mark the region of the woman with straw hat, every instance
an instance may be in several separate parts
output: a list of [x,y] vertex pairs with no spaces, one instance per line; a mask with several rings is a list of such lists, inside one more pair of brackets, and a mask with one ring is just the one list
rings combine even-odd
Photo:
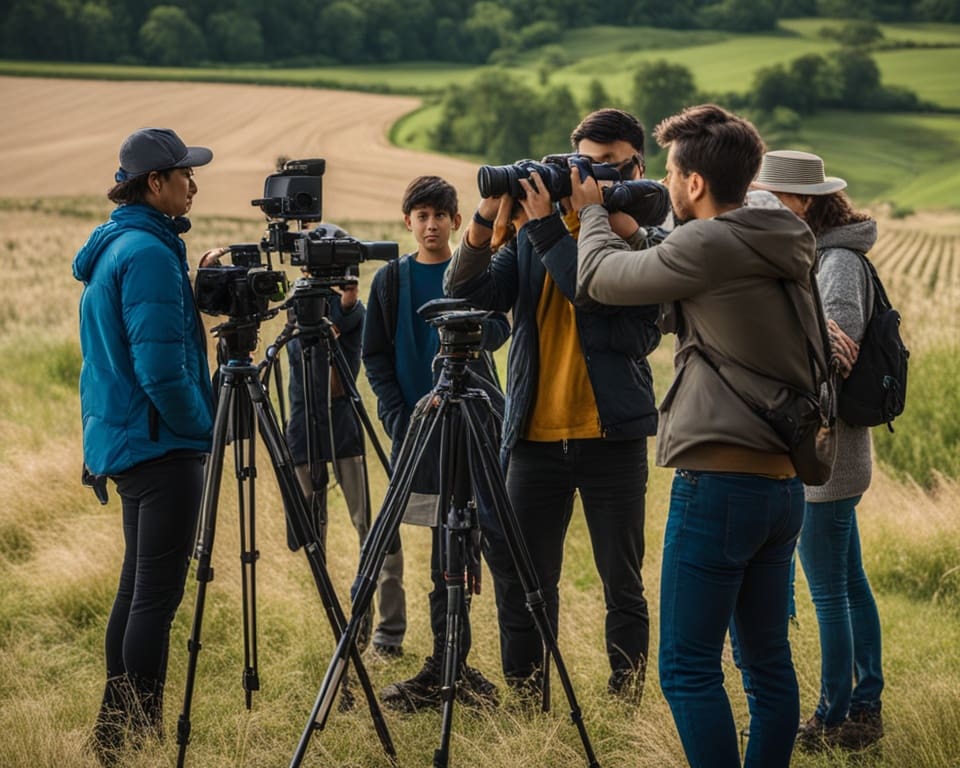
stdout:
[[[832,746],[862,750],[882,737],[881,694],[884,684],[881,662],[881,629],[877,607],[862,563],[856,508],[872,477],[870,430],[838,419],[838,451],[832,477],[825,485],[805,488],[806,504],[798,551],[811,591],[819,625],[821,648],[821,693],[815,712],[800,728],[796,744],[814,752]],[[818,240],[817,281],[833,344],[848,338],[860,342],[873,307],[872,284],[861,258],[877,241],[877,224],[868,214],[856,211],[843,191],[847,185],[843,179],[825,176],[823,160],[817,154],[783,149],[766,153],[753,187],[773,193],[786,206],[806,222]],[[849,373],[849,365],[841,364],[841,373]]]

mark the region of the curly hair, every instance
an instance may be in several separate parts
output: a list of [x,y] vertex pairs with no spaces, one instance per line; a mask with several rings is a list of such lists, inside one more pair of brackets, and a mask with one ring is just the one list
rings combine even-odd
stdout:
[[826,231],[837,227],[869,220],[871,216],[865,212],[856,210],[845,192],[840,191],[827,195],[810,196],[811,202],[803,217],[813,233],[817,236]]

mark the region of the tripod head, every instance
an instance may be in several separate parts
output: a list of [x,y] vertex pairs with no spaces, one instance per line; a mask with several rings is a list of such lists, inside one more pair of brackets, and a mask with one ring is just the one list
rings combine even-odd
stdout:
[[438,329],[440,344],[438,356],[444,359],[451,358],[467,360],[480,358],[483,332],[483,320],[489,316],[490,312],[473,308],[465,299],[442,298],[429,301],[420,307],[417,311],[429,325]]

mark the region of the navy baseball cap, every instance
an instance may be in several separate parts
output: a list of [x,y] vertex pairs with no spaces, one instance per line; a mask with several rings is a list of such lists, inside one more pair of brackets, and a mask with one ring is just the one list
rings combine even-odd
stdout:
[[203,147],[188,147],[173,130],[157,128],[145,128],[135,132],[126,138],[121,146],[119,154],[120,167],[116,175],[117,182],[128,180],[150,172],[174,168],[196,167],[206,165],[212,160],[213,154],[210,149]]

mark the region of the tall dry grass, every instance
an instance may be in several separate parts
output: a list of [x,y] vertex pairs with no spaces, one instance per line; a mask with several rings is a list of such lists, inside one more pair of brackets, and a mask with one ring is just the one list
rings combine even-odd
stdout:
[[[96,220],[47,204],[45,210],[0,210],[7,289],[1,298],[0,383],[0,619],[0,765],[11,768],[95,766],[85,746],[101,692],[103,632],[115,586],[121,552],[117,499],[102,508],[79,483],[79,420],[75,386],[77,366],[76,313],[79,285],[69,276],[69,260]],[[258,451],[262,479],[258,484],[258,597],[260,690],[249,713],[243,706],[239,547],[235,487],[227,458],[213,560],[217,578],[209,585],[192,716],[193,730],[188,766],[286,766],[300,737],[333,649],[332,636],[303,555],[288,551],[280,503],[264,450]],[[960,765],[960,613],[956,589],[960,550],[960,491],[955,480],[939,477],[929,490],[880,471],[861,506],[860,524],[867,567],[876,587],[884,634],[887,734],[882,749],[857,765],[938,768]],[[602,648],[602,597],[581,516],[575,515],[568,537],[563,578],[560,642],[600,765],[638,768],[685,765],[673,722],[651,668],[642,705],[634,710],[605,694],[606,662]],[[506,700],[496,712],[476,714],[457,708],[453,727],[451,765],[557,767],[586,764],[560,688],[555,686],[553,713],[529,714]],[[367,655],[366,663],[375,687],[416,672],[430,647],[427,608],[429,540],[426,529],[404,527],[409,626],[403,660],[387,662]],[[354,713],[333,712],[326,729],[312,737],[305,766],[385,766],[387,762],[362,703]],[[175,723],[181,707],[196,582],[191,570],[184,602],[174,624],[166,707],[168,742],[150,743],[126,764],[137,767],[175,765]],[[653,620],[651,655],[656,656],[660,552],[671,472],[653,468],[648,492],[647,553],[644,569]],[[804,713],[812,711],[819,687],[819,646],[813,609],[801,574],[798,589],[800,627],[791,633]],[[402,766],[431,765],[441,723],[436,713],[403,716],[385,713]],[[474,600],[472,662],[502,686],[492,586],[487,573],[484,592]],[[356,568],[357,545],[338,492],[334,490],[328,567],[342,601]],[[259,239],[256,225],[199,218],[189,237],[193,260],[206,246]],[[735,668],[727,654],[723,665],[738,726],[747,726],[746,706]],[[851,760],[837,755],[796,757],[797,767],[851,764]],[[663,394],[669,362],[668,342],[655,358]],[[400,232],[387,225],[354,233],[374,238]],[[386,488],[382,471],[371,468],[375,498]],[[272,340],[273,325],[262,336]]]

